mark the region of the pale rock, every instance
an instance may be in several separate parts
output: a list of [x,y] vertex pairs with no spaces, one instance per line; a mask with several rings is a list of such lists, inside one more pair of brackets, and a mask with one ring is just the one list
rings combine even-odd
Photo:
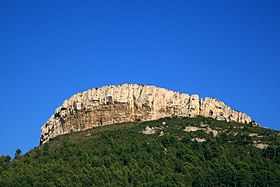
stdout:
[[107,86],[91,89],[87,91],[78,93],[74,95],[70,98],[64,101],[62,105],[55,110],[55,114],[42,126],[40,143],[42,144],[59,135],[70,133],[76,131],[80,131],[96,127],[126,122],[131,122],[148,121],[168,117],[194,117],[199,115],[214,118],[218,120],[234,121],[243,123],[247,123],[251,122],[251,118],[245,114],[234,110],[222,102],[212,98],[200,99],[198,95],[189,95],[153,86],[133,84],[123,84],[116,86]]
[[165,134],[163,133],[165,132],[161,131],[159,136],[163,136]]
[[195,141],[201,143],[207,141],[203,138],[192,138],[192,141]]
[[209,127],[208,127],[204,130],[207,134],[212,134],[215,138],[218,134],[218,131],[216,130],[214,130]]
[[258,134],[254,133],[249,133],[250,138],[251,137],[258,136]]
[[238,134],[238,132],[233,132],[233,136],[237,136]]
[[255,143],[257,144],[253,144],[256,148],[263,149],[267,148],[268,146],[268,144],[260,143]]
[[192,126],[189,126],[185,127],[184,131],[187,132],[195,132],[199,130],[202,130],[202,128],[200,128]]
[[187,132],[195,132],[201,130],[208,134],[212,134],[215,138],[217,136],[219,132],[216,130],[214,130],[207,126],[205,126],[202,128],[192,126],[188,126],[186,127],[185,127],[184,131]]
[[141,132],[144,134],[155,134],[156,132],[156,130],[152,127],[151,129],[149,126],[145,126],[147,127]]

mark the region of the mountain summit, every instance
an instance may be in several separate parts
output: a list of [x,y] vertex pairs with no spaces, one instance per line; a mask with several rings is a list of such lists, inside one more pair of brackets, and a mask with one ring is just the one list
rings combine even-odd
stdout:
[[8,156],[0,156],[0,186],[195,186],[280,186],[280,131],[268,129],[256,125],[246,114],[233,110],[222,102],[212,98],[199,99],[197,95],[190,95],[152,86],[131,84],[124,84],[117,86],[107,86],[86,91],[74,95],[63,103],[42,128],[41,145],[23,155],[17,152],[13,160]]
[[43,144],[47,142],[58,135],[84,130],[96,127],[126,122],[133,122],[148,121],[168,117],[192,117],[201,116],[214,118],[220,120],[232,121],[242,123],[249,123],[252,121],[250,117],[243,113],[234,110],[217,99],[207,97],[201,100],[198,95],[190,95],[169,90],[153,86],[134,84],[121,84],[123,85],[111,86],[113,85],[91,89],[87,91],[76,94],[64,101],[62,105],[56,109],[55,113],[51,117],[41,128],[41,135],[40,144]]

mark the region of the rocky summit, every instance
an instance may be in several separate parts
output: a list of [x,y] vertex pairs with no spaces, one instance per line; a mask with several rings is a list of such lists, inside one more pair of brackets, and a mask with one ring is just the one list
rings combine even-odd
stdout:
[[153,86],[134,84],[121,84],[123,85],[111,86],[107,86],[91,89],[87,91],[76,94],[64,101],[62,105],[56,109],[55,113],[51,117],[41,128],[41,133],[40,144],[43,144],[47,142],[51,139],[59,135],[88,129],[100,126],[110,125],[118,123],[148,121],[166,117],[195,117],[199,115],[202,116],[214,118],[218,120],[223,120],[244,123],[248,123],[252,121],[249,116],[241,112],[234,110],[217,99],[207,97],[202,99],[197,95],[190,95]]

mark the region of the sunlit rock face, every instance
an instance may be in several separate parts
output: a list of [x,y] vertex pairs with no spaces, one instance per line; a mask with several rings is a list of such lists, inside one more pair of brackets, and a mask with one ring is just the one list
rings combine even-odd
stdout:
[[220,120],[234,121],[243,123],[247,123],[251,122],[251,118],[242,112],[238,112],[216,99],[210,98],[200,99],[198,95],[190,95],[152,86],[133,84],[124,84],[116,86],[107,86],[91,89],[87,91],[75,94],[69,99],[64,101],[62,105],[56,109],[55,113],[51,117],[41,128],[41,136],[40,143],[42,144],[47,142],[52,138],[58,135],[70,133],[76,131],[81,131],[99,126],[110,125],[117,123],[155,120],[160,118],[177,116],[180,117],[194,117],[198,115],[214,118]]

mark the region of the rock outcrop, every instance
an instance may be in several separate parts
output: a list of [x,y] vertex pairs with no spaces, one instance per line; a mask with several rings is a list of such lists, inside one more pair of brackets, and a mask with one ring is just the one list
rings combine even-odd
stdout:
[[238,112],[216,99],[210,98],[200,99],[198,95],[190,95],[152,86],[133,84],[122,84],[124,85],[112,86],[106,86],[89,90],[84,92],[78,93],[63,102],[62,106],[58,107],[55,112],[47,122],[42,126],[40,143],[42,144],[47,142],[52,138],[58,135],[70,133],[76,131],[80,131],[100,126],[109,125],[117,123],[155,120],[160,118],[178,116],[194,117],[200,115],[202,116],[215,118],[219,120],[235,121],[236,122],[247,123],[251,122],[251,118],[242,112]]

